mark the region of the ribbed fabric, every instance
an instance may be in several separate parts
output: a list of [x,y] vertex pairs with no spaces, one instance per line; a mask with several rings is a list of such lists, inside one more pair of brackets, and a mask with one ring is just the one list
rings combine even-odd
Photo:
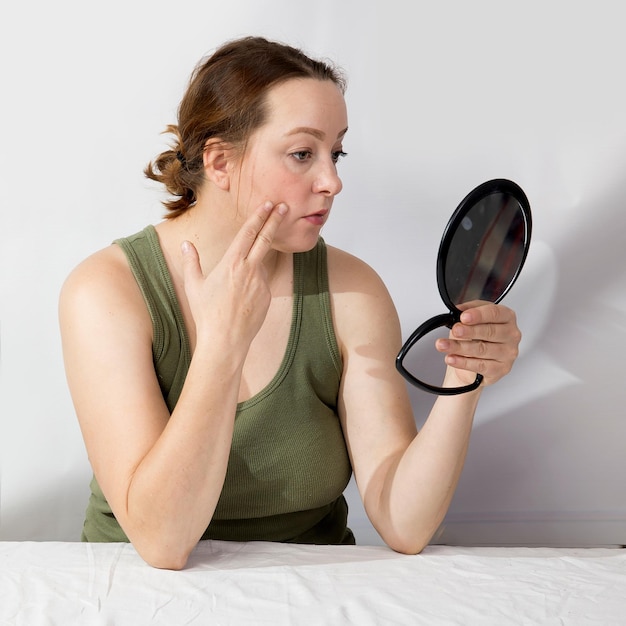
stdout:
[[[351,476],[351,467],[336,409],[342,366],[331,318],[325,245],[322,238],[311,252],[294,255],[294,286],[292,319],[288,344],[281,365],[270,383],[257,394],[237,407],[232,445],[224,486],[213,518],[202,539],[287,541],[306,543],[354,543],[354,538],[347,526],[347,504],[342,494]],[[191,358],[188,336],[155,228],[149,226],[133,236],[115,241],[124,251],[146,302],[153,324],[153,357],[163,396],[171,412],[174,408],[182,389]],[[87,509],[82,539],[88,541],[127,541],[94,478],[91,484],[92,493]]]

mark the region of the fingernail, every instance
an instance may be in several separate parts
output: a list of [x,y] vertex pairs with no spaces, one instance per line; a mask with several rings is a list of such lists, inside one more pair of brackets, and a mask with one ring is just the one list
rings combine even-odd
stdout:
[[182,242],[181,246],[181,250],[183,254],[184,254],[188,253],[191,249],[191,245],[189,241],[186,240]]
[[448,349],[449,349],[450,345],[449,341],[445,339],[440,339],[438,340],[437,341],[437,348],[444,351]]
[[287,205],[283,203],[279,203],[281,204],[278,204],[277,209],[276,209],[280,215],[282,215],[286,214],[287,210]]

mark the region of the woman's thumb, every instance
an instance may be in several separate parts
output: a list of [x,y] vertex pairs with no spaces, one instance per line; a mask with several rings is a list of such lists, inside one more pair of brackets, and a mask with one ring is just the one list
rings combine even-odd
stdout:
[[193,244],[185,239],[181,245],[182,261],[183,277],[186,284],[191,279],[195,279],[203,277],[200,265],[198,252]]

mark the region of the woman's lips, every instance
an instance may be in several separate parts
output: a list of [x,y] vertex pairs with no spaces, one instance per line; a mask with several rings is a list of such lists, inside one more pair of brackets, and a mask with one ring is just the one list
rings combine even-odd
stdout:
[[305,216],[304,219],[313,224],[319,226],[323,225],[325,222],[329,210],[325,209],[316,213]]

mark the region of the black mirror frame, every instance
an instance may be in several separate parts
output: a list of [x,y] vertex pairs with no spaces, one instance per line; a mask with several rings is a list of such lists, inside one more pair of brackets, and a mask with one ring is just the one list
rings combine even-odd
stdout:
[[522,255],[517,270],[499,296],[493,302],[499,303],[509,291],[519,275],[527,257],[532,231],[532,216],[528,198],[520,186],[508,179],[494,179],[481,184],[470,192],[461,202],[448,221],[441,240],[437,260],[437,282],[440,295],[449,312],[431,318],[417,328],[405,342],[396,358],[396,369],[410,383],[426,391],[439,395],[455,395],[472,391],[479,387],[483,379],[482,374],[477,374],[474,382],[467,386],[446,388],[428,384],[415,377],[404,367],[403,362],[410,349],[424,335],[444,326],[450,328],[460,320],[461,310],[452,302],[445,285],[445,264],[454,234],[469,211],[481,200],[495,193],[504,193],[512,196],[518,201],[525,221],[525,238]]
[[445,287],[445,267],[446,261],[454,235],[466,216],[480,201],[489,196],[498,193],[510,195],[518,201],[523,215],[526,228],[523,253],[516,271],[505,288],[494,302],[499,303],[510,290],[520,273],[525,262],[528,253],[532,230],[532,216],[529,201],[521,187],[512,181],[505,179],[494,179],[481,184],[469,193],[460,203],[448,222],[444,231],[440,245],[437,260],[437,284],[440,295],[444,303],[453,314],[458,318],[460,311],[452,301]]

